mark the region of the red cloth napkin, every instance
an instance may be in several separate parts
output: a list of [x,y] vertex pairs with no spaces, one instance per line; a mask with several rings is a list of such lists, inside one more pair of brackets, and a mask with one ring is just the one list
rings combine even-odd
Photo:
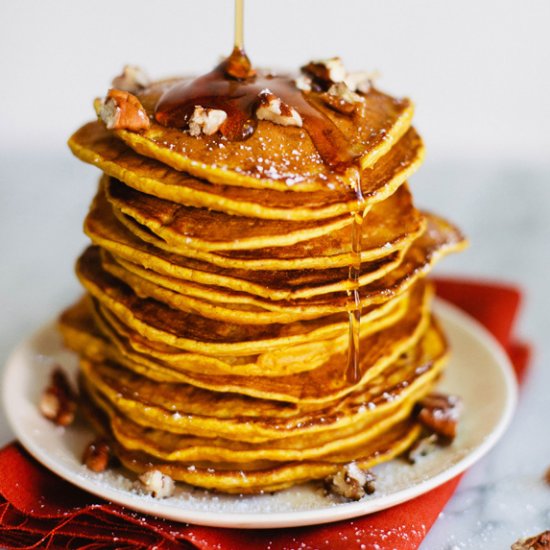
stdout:
[[[380,512],[351,520],[311,527],[273,530],[238,530],[204,527],[180,524],[138,514],[115,504],[108,503],[69,484],[43,468],[15,442],[0,450],[0,544],[8,548],[157,548],[162,549],[185,548],[241,550],[252,549],[360,549],[364,550],[385,549],[408,550],[417,548],[457,486],[459,477],[413,500]],[[520,302],[520,292],[510,286],[441,278],[437,282],[437,294],[462,308],[485,325],[507,350],[521,381],[529,359],[529,347],[511,339],[511,335]]]

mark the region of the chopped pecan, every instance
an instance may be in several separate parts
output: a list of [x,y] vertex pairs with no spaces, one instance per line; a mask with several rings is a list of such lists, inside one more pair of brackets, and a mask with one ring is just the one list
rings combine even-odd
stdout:
[[139,479],[145,489],[152,494],[153,497],[158,498],[166,498],[172,496],[175,490],[175,481],[169,476],[156,469],[151,469],[139,476]]
[[112,84],[113,88],[131,93],[135,93],[141,91],[145,88],[150,85],[151,81],[145,72],[140,67],[132,65],[126,65],[123,70],[123,73],[113,79]]
[[367,495],[374,493],[376,476],[369,470],[362,470],[354,461],[342,467],[334,474],[325,479],[325,487],[328,492],[345,498],[351,500],[358,500]]
[[149,129],[150,127],[150,120],[146,112],[137,97],[127,91],[111,89],[108,93],[101,106],[99,116],[109,130],[123,129],[136,132]]
[[440,436],[451,440],[455,438],[459,416],[462,410],[462,401],[458,396],[439,393],[432,393],[423,398],[418,404],[418,419],[426,427]]
[[74,421],[77,408],[77,400],[76,395],[71,386],[65,373],[60,367],[56,367],[52,372],[49,385],[42,394],[39,404],[39,409],[43,416],[58,425],[63,426],[67,426]]
[[308,92],[312,90],[312,79],[306,75],[303,75],[303,74],[298,76],[295,80],[295,84],[296,86],[299,90]]
[[324,102],[333,109],[343,114],[352,114],[356,109],[358,105],[364,102],[364,98],[349,89],[345,83],[341,82],[336,84],[331,85],[327,92],[321,94]]
[[541,550],[550,549],[550,529],[537,535],[530,537],[521,539],[512,544],[511,550]]
[[336,57],[312,61],[306,65],[301,67],[302,75],[296,79],[296,86],[303,91],[309,91],[313,90],[319,92],[328,91],[333,84],[343,84],[351,92],[367,93],[371,89],[372,81],[379,75],[375,72],[371,73],[364,71],[354,72],[348,73],[340,57]]
[[330,86],[332,84],[344,81],[347,75],[347,72],[343,63],[340,57],[333,57],[325,59],[315,60],[302,67],[301,71],[312,79],[314,86],[321,90],[327,90]]
[[204,108],[197,104],[189,121],[189,134],[196,137],[202,134],[210,136],[216,133],[227,119],[227,115],[225,111],[217,109]]
[[91,470],[95,472],[102,472],[107,469],[112,460],[112,453],[109,443],[104,439],[100,438],[93,441],[87,446],[83,454],[82,462]]
[[371,73],[364,71],[348,73],[344,81],[344,82],[351,91],[356,92],[367,93],[371,89],[372,85],[372,81],[377,77],[377,73]]
[[299,113],[292,107],[285,103],[268,89],[263,89],[258,96],[259,104],[256,111],[256,115],[259,120],[267,120],[283,126],[291,126],[302,127],[302,119]]

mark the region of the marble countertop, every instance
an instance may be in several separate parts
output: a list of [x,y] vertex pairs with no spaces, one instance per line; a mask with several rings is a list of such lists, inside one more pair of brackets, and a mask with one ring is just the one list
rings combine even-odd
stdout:
[[[519,537],[550,529],[550,487],[543,482],[544,471],[550,466],[549,392],[550,388],[550,283],[550,166],[510,164],[505,159],[496,161],[428,162],[411,181],[417,204],[444,214],[461,226],[473,244],[468,251],[444,261],[436,272],[505,281],[519,285],[526,294],[517,329],[519,335],[533,344],[534,353],[531,371],[521,391],[519,407],[513,423],[503,439],[491,453],[469,471],[422,545],[423,550],[506,549]],[[4,363],[16,343],[55,315],[78,295],[79,287],[73,274],[74,260],[87,241],[81,232],[82,221],[94,191],[97,172],[66,155],[58,157],[24,156],[0,154],[0,232],[2,236],[0,274],[0,366]],[[2,411],[0,415],[0,446],[13,438]]]

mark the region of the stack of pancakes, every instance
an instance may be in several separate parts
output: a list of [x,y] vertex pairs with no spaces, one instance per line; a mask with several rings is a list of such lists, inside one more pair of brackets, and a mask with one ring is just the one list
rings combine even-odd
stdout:
[[[80,355],[83,406],[96,431],[109,438],[121,463],[137,473],[155,468],[187,484],[233,493],[272,491],[332,475],[351,461],[364,469],[404,452],[418,436],[420,428],[412,413],[415,403],[432,389],[442,370],[447,351],[445,338],[430,310],[431,289],[424,277],[438,258],[465,245],[459,230],[441,218],[415,209],[406,180],[422,161],[423,143],[411,125],[412,107],[408,100],[397,100],[372,88],[364,93],[365,109],[350,119],[321,104],[317,107],[360,152],[361,225],[359,282],[350,281],[349,266],[353,264],[352,236],[358,204],[350,173],[335,171],[323,161],[306,130],[259,120],[253,135],[244,141],[229,141],[219,135],[195,137],[180,129],[164,127],[153,120],[156,100],[174,82],[158,82],[136,94],[152,120],[148,131],[107,130],[101,121],[87,123],[68,142],[75,155],[104,171],[84,227],[93,243],[78,260],[77,273],[87,295],[63,314],[59,322],[66,345]],[[352,295],[357,288],[360,301],[359,375],[352,379],[347,373],[350,338],[349,313],[357,307]]]

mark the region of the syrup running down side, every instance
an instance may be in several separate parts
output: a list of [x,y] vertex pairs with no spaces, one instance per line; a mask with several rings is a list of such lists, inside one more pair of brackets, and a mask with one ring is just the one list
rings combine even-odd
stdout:
[[359,289],[359,278],[361,267],[361,253],[362,227],[365,214],[364,203],[364,199],[361,188],[360,175],[358,171],[355,180],[355,190],[357,202],[357,210],[352,213],[353,221],[351,228],[352,232],[351,243],[351,247],[353,255],[353,261],[349,268],[349,280],[352,288],[348,291],[352,308],[348,311],[349,321],[348,363],[346,373],[346,377],[349,382],[353,384],[358,382],[360,378],[359,360],[360,358],[360,337],[361,303]]

